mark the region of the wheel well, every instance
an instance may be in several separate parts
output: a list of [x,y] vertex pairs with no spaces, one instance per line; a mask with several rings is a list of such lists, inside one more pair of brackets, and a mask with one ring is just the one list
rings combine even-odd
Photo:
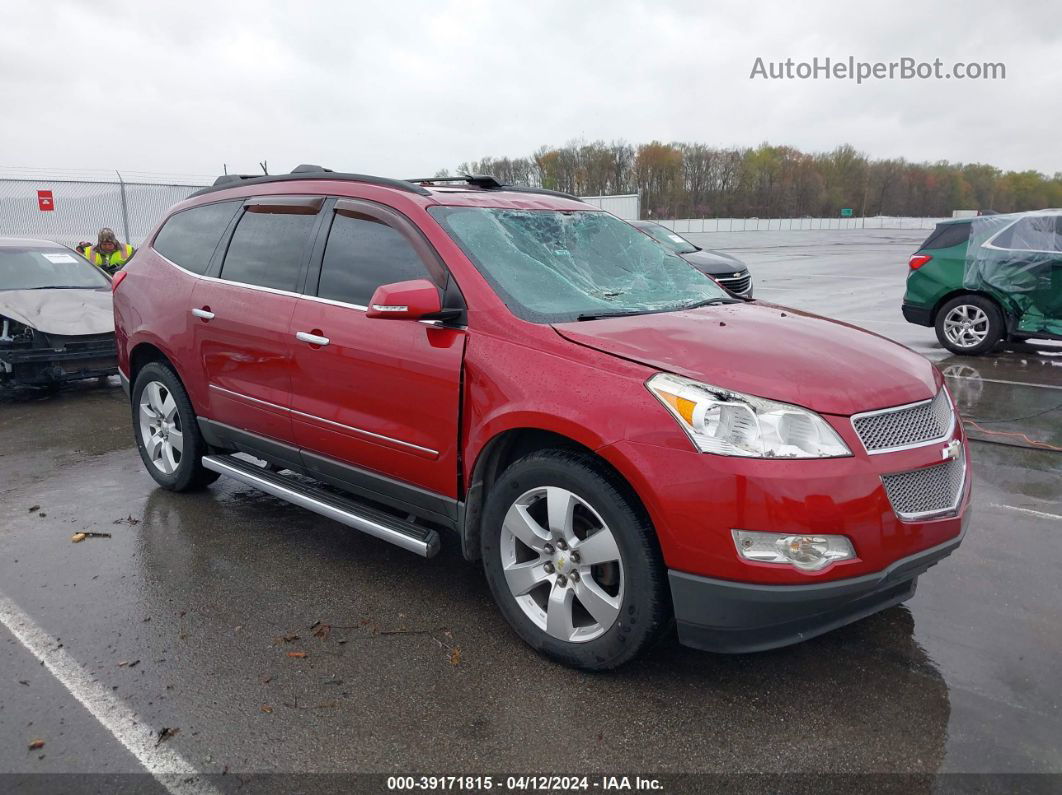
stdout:
[[503,432],[490,440],[479,454],[465,495],[464,508],[460,529],[463,555],[468,560],[480,559],[480,538],[482,511],[491,488],[503,472],[513,463],[534,452],[547,449],[569,450],[591,456],[610,470],[632,498],[644,509],[635,491],[621,474],[605,460],[588,447],[562,434],[535,428],[521,428]]
[[938,313],[944,305],[955,298],[968,295],[980,297],[993,302],[1006,322],[1008,316],[1003,306],[992,296],[986,293],[973,290],[959,289],[951,292],[945,295],[937,301],[932,310],[931,321],[935,326]]
[[132,351],[130,355],[130,385],[134,384],[137,376],[139,372],[143,367],[152,362],[162,362],[168,365],[172,368],[172,364],[162,351],[155,346],[149,343],[139,343]]

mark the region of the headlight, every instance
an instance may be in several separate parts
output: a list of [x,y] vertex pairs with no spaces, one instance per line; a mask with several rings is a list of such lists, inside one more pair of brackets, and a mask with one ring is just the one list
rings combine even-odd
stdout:
[[802,570],[813,571],[819,570],[836,561],[855,558],[855,553],[849,538],[839,535],[792,535],[764,532],[733,530],[733,537],[740,556],[751,561],[792,565]]
[[725,455],[764,458],[821,458],[850,456],[851,452],[830,425],[819,415],[800,407],[743,394],[673,375],[661,373],[649,379],[646,385],[673,415],[701,452]]

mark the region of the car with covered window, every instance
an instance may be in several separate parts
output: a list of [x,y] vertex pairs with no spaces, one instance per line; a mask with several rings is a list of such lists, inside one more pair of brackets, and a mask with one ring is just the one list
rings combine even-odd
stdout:
[[481,565],[498,608],[520,638],[555,661],[590,670],[613,669],[643,652],[675,624],[682,643],[717,652],[758,651],[804,640],[909,599],[919,576],[958,547],[965,531],[971,483],[964,431],[942,376],[928,361],[894,342],[807,313],[743,300],[627,223],[563,193],[502,185],[491,177],[397,180],[303,166],[288,176],[226,177],[174,207],[116,279],[114,308],[120,367],[140,457],[157,484],[174,492],[202,488],[223,475],[419,555],[433,557],[445,542]]
[[998,214],[942,221],[910,258],[902,311],[908,322],[934,327],[940,344],[955,354],[980,355],[990,352],[1002,341],[1022,342],[1031,339],[1062,340],[1062,209],[1013,214]]

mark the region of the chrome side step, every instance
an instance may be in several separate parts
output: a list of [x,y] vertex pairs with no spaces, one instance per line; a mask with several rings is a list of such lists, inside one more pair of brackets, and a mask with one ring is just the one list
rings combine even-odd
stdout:
[[425,557],[432,557],[439,551],[440,541],[436,531],[403,520],[351,499],[316,488],[230,455],[212,455],[201,458],[205,468],[233,478],[276,497]]

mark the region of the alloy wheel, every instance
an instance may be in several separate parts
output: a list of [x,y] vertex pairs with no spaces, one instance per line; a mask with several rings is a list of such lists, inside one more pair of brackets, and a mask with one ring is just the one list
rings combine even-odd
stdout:
[[500,550],[505,580],[517,604],[533,623],[552,637],[567,642],[587,642],[604,634],[618,619],[623,598],[624,578],[622,558],[613,533],[595,509],[579,496],[564,488],[549,486],[528,490],[511,505],[503,522]]
[[943,327],[944,334],[951,343],[960,348],[973,348],[980,344],[987,338],[989,331],[989,319],[986,313],[978,306],[967,304],[960,304],[949,311],[944,320]]
[[150,381],[141,393],[139,416],[139,423],[141,438],[149,459],[156,468],[164,474],[173,474],[180,464],[183,447],[183,431],[180,413],[173,395],[165,385],[158,381]]

